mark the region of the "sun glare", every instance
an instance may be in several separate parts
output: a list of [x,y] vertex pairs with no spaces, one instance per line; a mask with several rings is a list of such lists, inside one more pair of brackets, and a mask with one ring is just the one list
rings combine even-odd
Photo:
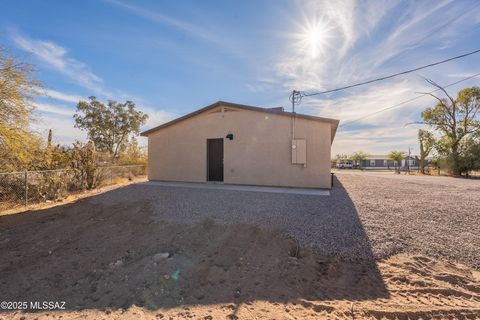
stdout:
[[304,44],[304,48],[309,54],[312,58],[316,58],[324,52],[328,45],[328,39],[331,35],[329,34],[330,28],[322,21],[316,21],[313,23],[307,23],[303,29],[302,36],[302,41]]

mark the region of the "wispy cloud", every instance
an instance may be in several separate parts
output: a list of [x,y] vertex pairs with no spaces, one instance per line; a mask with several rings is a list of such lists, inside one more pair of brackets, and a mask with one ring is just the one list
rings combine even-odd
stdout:
[[72,103],[77,103],[81,100],[86,100],[84,99],[86,98],[76,94],[66,93],[47,88],[42,90],[43,92],[46,96],[56,100]]
[[71,115],[54,113],[43,113],[40,119],[32,124],[32,128],[46,138],[49,130],[51,129],[53,132],[53,142],[63,145],[68,145],[77,140],[82,141],[86,141],[87,137],[86,133],[74,127],[74,121]]
[[103,0],[106,2],[123,9],[132,14],[150,21],[156,23],[175,29],[192,38],[207,42],[214,45],[221,50],[228,53],[233,56],[243,59],[250,58],[250,57],[244,54],[241,46],[235,41],[231,41],[230,36],[221,36],[221,29],[217,27],[216,29],[212,30],[199,23],[195,24],[181,19],[176,18],[160,13],[157,11],[130,4],[119,0]]
[[[341,119],[340,127],[334,141],[332,153],[350,153],[361,150],[372,153],[384,153],[388,150],[399,149],[416,145],[416,136],[418,128],[414,126],[405,126],[406,124],[417,120],[420,113],[425,107],[430,106],[434,103],[433,98],[426,96],[407,104],[378,113],[379,111],[418,96],[411,88],[415,87],[428,89],[420,79],[414,86],[410,80],[392,84],[382,84],[353,96],[348,96],[336,99],[312,100],[300,104],[299,109],[309,113]],[[350,122],[358,119],[362,120],[357,122]]]
[[[378,114],[374,115],[375,113],[403,102],[419,95],[411,88],[423,88],[423,91],[428,91],[427,85],[419,79],[414,84],[412,80],[405,80],[400,82],[394,83],[379,84],[374,88],[367,89],[354,95],[335,98],[318,98],[312,97],[308,99],[304,99],[300,106],[302,111],[314,114],[320,114],[324,116],[341,119],[342,123],[347,123],[365,117],[360,123],[371,125],[378,123],[380,119],[384,125],[392,121],[397,122],[402,121],[402,118],[397,118],[399,108],[393,108]],[[406,105],[402,105],[401,111],[403,112],[410,107],[415,108],[420,112],[429,103],[429,99],[425,97],[425,100],[418,100]],[[366,117],[368,114],[373,116]]]
[[[12,40],[19,48],[32,54],[46,66],[67,77],[75,83],[92,92],[92,94],[102,98],[117,100],[125,100],[130,99],[131,95],[120,90],[113,90],[106,87],[103,79],[95,74],[87,64],[72,57],[69,53],[68,49],[52,41],[36,39],[33,39],[17,32],[12,34]],[[57,99],[72,102],[78,98],[63,94],[63,96],[57,91],[47,89],[47,94]]]
[[73,80],[84,87],[97,90],[97,88],[103,84],[103,80],[91,71],[89,67],[84,63],[69,56],[67,49],[53,42],[41,40],[32,39],[26,36],[21,35],[17,33],[13,35],[13,42],[20,48],[29,52],[52,68]]
[[156,108],[145,106],[147,107],[140,107],[139,110],[147,114],[148,114],[149,118],[148,117],[147,121],[143,127],[144,130],[157,126],[174,119],[178,117],[179,115],[172,112],[170,112],[162,110],[154,109]]
[[53,114],[60,116],[64,116],[71,117],[73,116],[74,112],[71,108],[66,107],[44,102],[34,102],[35,110],[37,112]]
[[406,151],[407,146],[413,147],[412,152],[414,154],[418,154],[417,141],[416,136],[419,129],[412,126],[404,128],[392,128],[377,126],[379,127],[371,127],[367,130],[363,128],[351,131],[338,132],[333,145],[332,151],[332,155],[339,154],[351,154],[355,151],[363,151],[372,154],[385,154],[393,150],[401,150]]
[[453,73],[446,75],[450,78],[466,78],[471,77],[477,74],[476,72],[463,72],[459,73]]
[[164,24],[174,28],[194,37],[202,39],[213,43],[220,44],[221,42],[219,38],[215,34],[208,31],[197,25],[192,24],[182,20],[178,19],[150,10],[149,10],[120,1],[116,0],[104,0],[107,2],[114,5],[124,9],[131,13],[149,20],[155,22]]

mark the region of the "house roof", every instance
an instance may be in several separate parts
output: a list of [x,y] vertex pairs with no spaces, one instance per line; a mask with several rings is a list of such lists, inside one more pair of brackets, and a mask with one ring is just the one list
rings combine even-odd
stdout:
[[[388,155],[370,155],[365,158],[367,160],[390,160]],[[416,155],[412,155],[414,154],[410,155],[410,158],[415,159]],[[408,158],[408,155],[406,155],[405,158]]]
[[[289,112],[283,111],[283,108],[264,108],[222,101],[219,101],[212,104],[197,110],[193,112],[145,131],[140,134],[143,136],[147,136],[152,133],[156,131],[170,126],[187,119],[214,108],[220,106],[224,106],[242,109],[247,110],[267,113],[271,114],[275,114],[285,116],[292,117],[293,113]],[[339,120],[308,115],[295,113],[295,117],[310,120],[331,123],[332,125],[332,142],[339,124]]]
[[375,160],[388,159],[388,156],[386,155],[369,155],[364,159],[369,160]]

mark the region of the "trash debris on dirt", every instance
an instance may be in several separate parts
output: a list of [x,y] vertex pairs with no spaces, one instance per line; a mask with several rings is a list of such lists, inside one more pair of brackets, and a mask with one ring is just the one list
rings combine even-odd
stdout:
[[179,279],[180,275],[180,270],[176,270],[175,272],[171,274],[170,278],[176,281]]

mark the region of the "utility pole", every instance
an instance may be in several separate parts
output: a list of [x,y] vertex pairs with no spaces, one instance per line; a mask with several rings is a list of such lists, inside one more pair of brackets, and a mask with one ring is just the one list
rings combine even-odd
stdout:
[[291,97],[292,107],[292,113],[295,113],[295,105],[296,101],[295,99],[297,92],[298,91],[294,90],[293,89]]
[[410,165],[411,149],[412,149],[409,145],[408,150],[408,157],[406,161],[407,161],[407,171],[409,175],[410,173]]
[[293,90],[292,95],[292,144],[295,137],[295,101],[296,103],[295,98],[296,90]]
[[291,95],[290,98],[290,99],[292,103],[292,143],[295,138],[295,117],[296,113],[295,112],[295,104],[299,104],[301,102],[302,96],[301,92],[296,90],[293,90]]

